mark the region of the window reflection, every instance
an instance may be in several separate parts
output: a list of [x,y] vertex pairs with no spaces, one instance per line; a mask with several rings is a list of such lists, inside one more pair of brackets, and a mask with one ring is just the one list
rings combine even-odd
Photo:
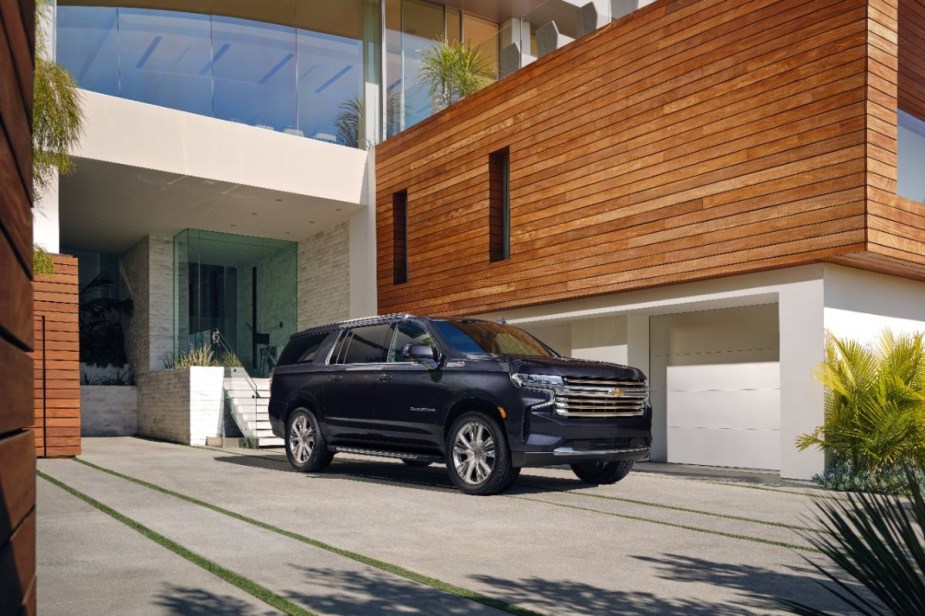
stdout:
[[422,52],[433,46],[438,38],[446,37],[450,41],[466,40],[481,50],[496,71],[499,60],[499,27],[497,23],[476,17],[453,8],[433,4],[424,0],[386,0],[386,103],[387,136],[391,136],[427,118],[436,111],[429,93],[429,84],[420,78]]
[[925,203],[925,176],[921,172],[925,164],[925,121],[901,110],[898,113],[898,146],[897,165],[898,176],[897,195]]
[[[430,116],[434,110],[427,84],[420,79],[420,54],[444,34],[457,41],[460,36],[479,46],[494,61],[497,57],[497,24],[423,0],[229,0],[194,0],[166,4],[175,10],[114,6],[87,6],[62,2],[57,9],[57,58],[83,89],[355,147],[364,147],[378,140],[379,85],[389,136]],[[385,80],[380,74],[381,33],[385,32],[386,70]],[[385,5],[386,28],[382,30],[382,1]]]
[[117,29],[118,10],[113,7],[93,7],[59,6],[57,10],[57,35],[56,50],[58,63],[68,70],[80,86],[86,89],[105,94],[119,95],[119,55],[117,49]]
[[[59,6],[57,23],[58,59],[84,89],[355,147],[366,146],[364,85],[367,74],[378,80],[378,70],[365,65],[378,62],[379,3],[372,0],[320,0],[297,4],[289,0],[275,0],[259,4],[230,0],[215,0],[214,7],[226,15],[209,15],[203,2],[190,7],[204,12],[188,12],[120,7]],[[370,36],[370,50],[364,50],[364,31]]]
[[169,11],[120,8],[118,17],[120,53],[122,59],[121,76],[121,97],[205,115],[211,115],[212,95],[212,84],[207,68],[211,60],[210,19],[205,15]]
[[294,27],[221,16],[212,16],[212,37],[213,51],[211,67],[214,80],[214,111],[216,117],[282,131],[296,131],[296,32]]

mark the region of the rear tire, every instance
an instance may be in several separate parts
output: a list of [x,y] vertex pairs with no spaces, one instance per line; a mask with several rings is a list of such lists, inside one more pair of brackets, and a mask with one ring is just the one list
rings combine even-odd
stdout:
[[496,420],[484,414],[476,412],[470,412],[462,415],[455,421],[448,432],[446,444],[446,462],[449,475],[456,487],[466,494],[475,495],[487,495],[499,493],[507,489],[514,481],[519,473],[519,469],[512,466],[511,455],[503,429]]
[[618,482],[627,476],[633,467],[634,461],[630,460],[628,461],[621,461],[599,462],[595,461],[572,464],[571,468],[577,477],[583,482],[594,485],[606,485],[613,484]]
[[328,450],[322,431],[314,414],[306,409],[301,408],[292,412],[287,423],[285,446],[287,457],[291,465],[300,472],[317,472],[322,471],[329,466],[335,455]]

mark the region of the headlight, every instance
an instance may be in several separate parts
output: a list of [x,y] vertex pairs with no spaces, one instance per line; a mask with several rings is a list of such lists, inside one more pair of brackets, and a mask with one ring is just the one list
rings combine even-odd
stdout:
[[561,376],[550,375],[530,374],[515,373],[510,376],[513,383],[518,386],[523,387],[545,389],[553,389],[564,386],[564,382]]

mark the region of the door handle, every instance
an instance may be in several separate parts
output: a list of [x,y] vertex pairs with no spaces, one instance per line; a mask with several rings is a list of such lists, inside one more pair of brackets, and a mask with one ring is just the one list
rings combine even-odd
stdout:
[[381,382],[385,382],[390,381],[392,377],[390,375],[386,374],[382,374],[378,375],[377,380]]
[[334,375],[329,377],[329,381],[335,382],[337,381],[341,381],[343,377],[339,375]]

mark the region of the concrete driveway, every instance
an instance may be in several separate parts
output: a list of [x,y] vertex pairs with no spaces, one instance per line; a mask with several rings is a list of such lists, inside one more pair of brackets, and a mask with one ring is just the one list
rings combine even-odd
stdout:
[[749,614],[778,612],[783,597],[838,611],[804,557],[823,562],[803,538],[820,491],[810,487],[765,485],[719,477],[679,476],[665,466],[651,465],[614,486],[586,487],[563,469],[526,469],[512,491],[496,497],[468,497],[453,489],[442,466],[414,470],[396,462],[340,454],[326,473],[309,475],[293,472],[281,453],[203,449],[128,438],[84,439],[80,460],[39,460],[38,537],[39,610],[43,614],[259,614],[283,612],[329,614]]

